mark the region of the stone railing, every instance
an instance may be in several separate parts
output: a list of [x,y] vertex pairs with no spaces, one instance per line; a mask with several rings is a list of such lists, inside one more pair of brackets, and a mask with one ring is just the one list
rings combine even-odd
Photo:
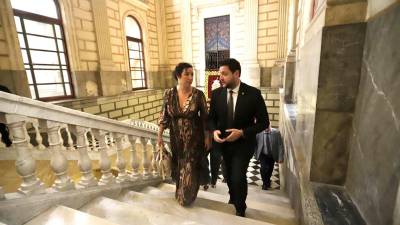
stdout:
[[[156,158],[157,151],[156,144],[158,127],[154,124],[142,121],[131,120],[122,122],[50,104],[11,94],[0,92],[0,122],[5,123],[9,129],[12,145],[8,147],[0,141],[0,160],[15,160],[15,165],[18,175],[23,179],[16,194],[20,197],[44,193],[57,192],[91,187],[99,185],[107,185],[117,183],[123,183],[154,178],[160,178]],[[36,160],[50,160],[50,167],[56,178],[50,189],[46,188],[42,181],[36,176]],[[81,176],[78,182],[74,183],[68,175],[68,160],[77,160]],[[101,178],[96,180],[92,170],[92,160],[98,160],[101,171]],[[116,155],[116,164],[118,175],[114,176],[111,169],[111,159],[112,155]],[[122,154],[125,149],[130,149],[130,156],[127,160]],[[168,150],[169,135],[166,131],[163,137]],[[2,188],[0,186],[0,198],[7,199]],[[127,171],[127,162],[131,163]],[[32,141],[30,137],[36,137]]]

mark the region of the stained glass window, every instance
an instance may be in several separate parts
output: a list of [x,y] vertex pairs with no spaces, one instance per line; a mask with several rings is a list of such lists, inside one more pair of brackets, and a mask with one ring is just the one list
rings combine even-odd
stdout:
[[220,62],[230,57],[230,20],[229,15],[225,15],[227,16],[222,16],[210,18],[206,18],[204,21],[205,37],[205,50],[206,70],[218,70]]

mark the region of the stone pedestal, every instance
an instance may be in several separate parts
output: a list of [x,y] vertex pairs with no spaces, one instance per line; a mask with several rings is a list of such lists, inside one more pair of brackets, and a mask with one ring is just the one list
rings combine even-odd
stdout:
[[284,68],[284,63],[282,62],[276,62],[274,66],[272,67],[271,72],[271,87],[274,88],[278,88],[283,87]]
[[296,56],[295,50],[292,50],[289,54],[286,60],[284,67],[284,77],[283,81],[284,93],[284,99],[286,103],[293,103],[293,91],[295,72],[295,54]]
[[260,68],[258,63],[256,62],[250,62],[242,64],[241,80],[246,83],[254,87],[259,88],[260,86]]

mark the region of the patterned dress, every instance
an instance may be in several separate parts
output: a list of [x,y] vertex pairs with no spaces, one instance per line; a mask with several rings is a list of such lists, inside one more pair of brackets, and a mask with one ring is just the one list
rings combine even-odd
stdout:
[[171,174],[172,178],[176,183],[176,188],[175,197],[179,203],[184,206],[189,205],[196,199],[200,184],[204,184],[204,177],[208,177],[208,168],[204,168],[204,162],[207,153],[205,149],[205,145],[204,141],[207,117],[207,107],[205,97],[202,91],[192,88],[192,92],[185,103],[183,108],[180,107],[178,94],[176,86],[164,92],[164,103],[160,114],[159,125],[170,130],[170,140],[172,153]]

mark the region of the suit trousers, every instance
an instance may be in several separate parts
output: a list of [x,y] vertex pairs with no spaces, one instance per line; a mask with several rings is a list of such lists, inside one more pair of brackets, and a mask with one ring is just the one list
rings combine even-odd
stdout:
[[265,155],[264,153],[260,153],[259,159],[261,167],[260,170],[261,176],[263,183],[263,185],[265,185],[269,186],[271,182],[270,179],[272,175],[274,168],[275,161],[274,160],[272,155],[271,154]]
[[222,152],[226,168],[227,180],[227,184],[229,189],[230,201],[233,202],[237,212],[244,212],[247,207],[245,202],[247,197],[247,193],[248,189],[247,184],[247,179],[246,175],[249,163],[252,156],[254,152],[245,152],[249,149],[237,149],[234,145],[230,145],[225,147]]
[[223,161],[222,157],[222,153],[220,149],[218,148],[212,148],[210,154],[210,158],[211,176],[211,184],[215,185],[217,181],[220,167],[222,167],[222,170],[223,176],[226,180],[226,171],[225,164]]

